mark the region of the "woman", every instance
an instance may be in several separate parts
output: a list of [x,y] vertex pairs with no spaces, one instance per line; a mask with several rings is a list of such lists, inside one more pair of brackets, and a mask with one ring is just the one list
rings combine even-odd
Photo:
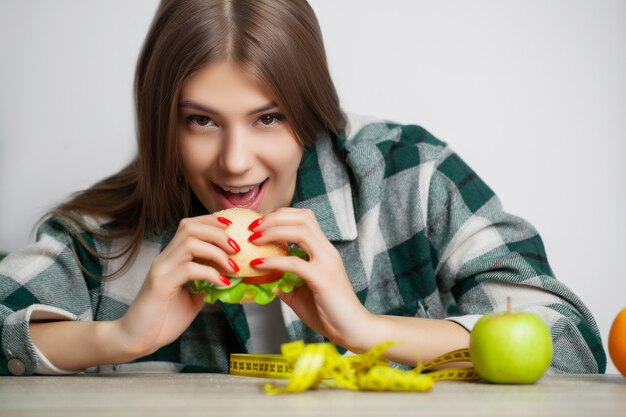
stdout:
[[[451,149],[419,127],[345,117],[329,75],[319,27],[312,9],[304,0],[170,0],[161,2],[139,59],[135,83],[139,149],[137,158],[125,169],[60,205],[39,228],[37,243],[11,255],[0,264],[0,291],[3,353],[0,369],[7,374],[64,374],[88,369],[102,372],[163,370],[227,372],[229,353],[244,351],[276,351],[281,341],[302,339],[309,342],[327,339],[345,349],[360,353],[385,340],[404,341],[387,352],[389,359],[410,366],[452,350],[468,346],[470,329],[481,315],[502,308],[506,296],[512,296],[514,309],[537,312],[550,324],[555,345],[553,372],[603,372],[606,360],[594,319],[578,298],[552,276],[539,236],[529,224],[504,212],[494,194]],[[193,278],[227,286],[225,274],[239,267],[228,260],[239,248],[225,233],[226,223],[210,213],[233,206],[249,207],[265,214],[255,230],[258,244],[281,240],[299,245],[309,256],[308,262],[295,257],[261,259],[257,267],[295,272],[307,283],[268,306],[207,305],[185,287]]]

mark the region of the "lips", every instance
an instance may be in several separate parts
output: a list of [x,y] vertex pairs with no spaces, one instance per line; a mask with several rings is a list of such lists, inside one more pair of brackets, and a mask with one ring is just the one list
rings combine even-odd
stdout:
[[239,186],[221,185],[213,184],[215,190],[219,201],[224,209],[239,207],[246,208],[252,210],[256,210],[260,204],[264,193],[267,182],[267,179],[262,182],[256,184]]

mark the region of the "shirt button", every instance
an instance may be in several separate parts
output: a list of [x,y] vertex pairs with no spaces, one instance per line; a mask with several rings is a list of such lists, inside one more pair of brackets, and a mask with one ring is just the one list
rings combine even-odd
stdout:
[[21,360],[16,358],[13,358],[8,361],[7,366],[9,371],[12,375],[19,376],[24,375],[26,369],[24,364]]

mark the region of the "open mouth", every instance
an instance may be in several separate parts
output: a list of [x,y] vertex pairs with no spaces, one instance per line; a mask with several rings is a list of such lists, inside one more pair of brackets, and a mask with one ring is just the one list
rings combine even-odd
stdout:
[[225,208],[243,207],[255,211],[260,204],[268,179],[266,179],[260,183],[237,187],[213,184],[215,190],[222,206]]

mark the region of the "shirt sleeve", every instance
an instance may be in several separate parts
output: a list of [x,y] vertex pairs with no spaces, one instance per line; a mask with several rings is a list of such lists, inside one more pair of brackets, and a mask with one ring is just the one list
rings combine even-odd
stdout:
[[506,310],[506,298],[511,296],[512,310],[532,312],[541,316],[550,327],[554,345],[554,353],[550,372],[592,373],[605,372],[606,356],[595,320],[583,302],[561,282],[556,279],[549,265],[542,240],[532,225],[520,218],[507,213],[494,193],[459,156],[446,147],[439,158],[429,184],[427,219],[429,240],[436,258],[436,272],[440,290],[451,293],[456,305],[453,309],[456,317],[447,318],[471,330],[482,314]]
[[0,262],[0,375],[30,375],[36,372],[61,374],[66,372],[55,367],[44,357],[40,353],[33,343],[30,333],[30,321],[39,321],[92,319],[92,312],[89,293],[85,279],[72,250],[71,238],[59,224],[49,220],[38,229],[37,242],[8,256]]

